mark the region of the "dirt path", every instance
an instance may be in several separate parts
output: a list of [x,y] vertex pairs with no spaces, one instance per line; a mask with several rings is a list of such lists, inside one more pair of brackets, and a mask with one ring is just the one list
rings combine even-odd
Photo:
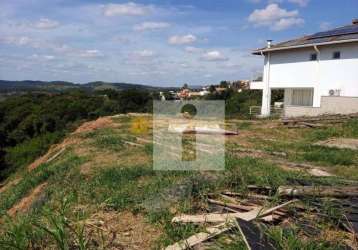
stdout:
[[11,187],[16,185],[20,182],[21,178],[19,177],[11,181],[9,181],[9,182],[5,184],[0,187],[0,194],[4,192]]
[[98,129],[106,127],[110,127],[114,124],[111,117],[107,116],[108,117],[101,117],[94,121],[91,121],[83,123],[80,127],[78,127],[74,133],[78,133],[89,132]]
[[31,191],[31,193],[24,197],[16,204],[11,208],[8,210],[8,214],[12,217],[16,215],[19,212],[23,213],[29,210],[33,202],[41,193],[47,185],[47,182],[41,184]]
[[44,155],[38,158],[32,163],[28,166],[28,170],[31,171],[35,169],[42,164],[48,162],[52,159],[56,157],[56,154],[60,153],[60,154],[69,146],[74,145],[78,143],[82,140],[72,135],[76,134],[93,131],[102,128],[109,127],[113,127],[114,124],[111,117],[101,117],[96,120],[83,123],[81,126],[76,129],[76,131],[71,134],[66,138],[64,139],[62,143],[51,146],[47,153]]

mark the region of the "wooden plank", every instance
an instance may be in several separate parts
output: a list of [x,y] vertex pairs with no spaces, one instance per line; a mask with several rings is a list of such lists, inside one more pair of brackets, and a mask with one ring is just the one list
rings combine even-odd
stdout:
[[240,193],[231,192],[227,191],[223,192],[223,194],[227,196],[232,196],[245,197],[257,200],[270,200],[273,198],[268,196],[267,195],[253,194],[248,194],[244,195]]
[[260,213],[262,209],[262,207],[257,207],[248,212],[226,213],[227,214],[210,213],[198,215],[183,215],[177,216],[172,219],[172,222],[179,223],[177,222],[186,223],[214,223],[225,222],[229,221],[234,218],[239,218],[248,221],[255,219]]
[[166,247],[165,250],[184,250],[192,247],[200,243],[216,236],[229,230],[233,227],[233,223],[232,222],[230,223],[223,223],[216,226],[206,228],[206,232],[203,232],[195,234],[184,240],[178,242],[172,245]]
[[280,186],[277,191],[279,196],[299,197],[304,196],[327,197],[358,197],[358,186],[342,186],[338,187],[332,186]]
[[185,215],[185,214],[178,216],[174,217],[172,220],[173,223],[212,223],[225,222],[231,219],[236,218],[241,219],[246,221],[250,221],[256,218],[263,217],[270,214],[275,211],[292,203],[299,200],[292,200],[287,202],[269,209],[264,210],[261,206],[256,207],[251,210],[247,212],[227,213],[226,214],[210,213],[198,215]]
[[[206,228],[206,232],[204,234],[203,232],[195,234],[186,239],[169,246],[164,249],[167,250],[183,250],[194,247],[196,245],[218,235],[229,230],[235,226],[236,222],[231,216],[235,214],[235,218],[241,219],[245,221],[250,221],[258,217],[263,217],[277,210],[294,202],[299,201],[295,199],[289,201],[282,204],[266,210],[261,213],[262,208],[257,208],[245,213],[234,213],[230,214],[230,217],[226,217],[228,221],[225,223],[220,224],[216,226]],[[175,222],[183,222],[179,220],[175,220]],[[190,217],[186,217],[186,219],[188,218]]]
[[144,145],[133,142],[127,141],[123,141],[124,143],[132,146],[139,147],[144,147]]
[[62,154],[65,150],[67,148],[64,147],[62,148],[54,155],[45,162],[48,163],[52,161]]
[[211,199],[208,199],[208,202],[212,204],[219,205],[224,207],[228,207],[241,210],[248,211],[252,210],[255,207],[249,206],[240,205],[235,203],[231,203],[223,202]]

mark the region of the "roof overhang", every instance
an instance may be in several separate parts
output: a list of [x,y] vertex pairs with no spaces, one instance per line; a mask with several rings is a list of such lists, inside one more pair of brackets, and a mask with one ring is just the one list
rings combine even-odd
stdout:
[[342,40],[326,42],[318,43],[305,44],[292,46],[281,47],[277,47],[258,49],[253,51],[252,54],[257,55],[261,55],[268,52],[278,51],[285,50],[295,49],[311,47],[317,46],[321,46],[346,43],[358,42],[358,39],[349,39],[347,40]]

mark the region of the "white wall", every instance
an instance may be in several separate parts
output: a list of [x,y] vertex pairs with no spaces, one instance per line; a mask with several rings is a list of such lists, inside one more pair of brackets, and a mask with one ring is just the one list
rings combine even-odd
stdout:
[[358,97],[331,97],[323,96],[321,103],[321,107],[315,108],[316,107],[298,106],[284,106],[284,116],[287,117],[313,116],[325,115],[340,114],[352,114],[358,112]]
[[[270,88],[302,88],[311,87],[315,88],[320,96],[329,96],[329,89],[341,89],[341,96],[349,96],[358,97],[358,43],[351,43],[349,44],[334,45],[318,47],[321,52],[319,61],[310,61],[310,54],[316,51],[312,48],[305,48],[293,50],[271,52],[269,84]],[[341,51],[341,59],[332,59],[332,55],[334,51]]]

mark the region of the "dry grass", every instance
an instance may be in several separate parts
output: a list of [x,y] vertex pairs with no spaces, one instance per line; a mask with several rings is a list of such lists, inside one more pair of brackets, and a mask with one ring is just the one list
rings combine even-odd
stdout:
[[[100,211],[90,216],[85,222],[89,229],[86,233],[90,235],[96,235],[93,231],[101,230],[106,236],[107,242],[105,243],[106,249],[126,249],[130,250],[145,249],[150,249],[154,242],[160,237],[161,233],[156,227],[146,222],[144,217],[139,214],[134,215],[132,212],[122,212],[118,213],[114,211]],[[101,241],[101,239],[95,239],[93,240]]]
[[[75,168],[67,168],[68,173],[53,178],[38,186],[23,198],[19,199],[9,211],[13,217],[17,211],[26,212],[47,185],[47,190],[51,187],[55,197],[68,196],[75,192],[79,199],[71,206],[74,214],[79,207],[86,213],[82,221],[86,223],[86,236],[93,239],[106,249],[150,249],[161,241],[161,247],[189,235],[197,229],[190,227],[182,228],[175,227],[169,222],[174,213],[185,211],[197,212],[201,204],[205,204],[205,195],[209,192],[215,192],[222,187],[238,192],[245,189],[245,185],[268,185],[275,187],[292,182],[292,180],[309,177],[309,172],[294,171],[284,162],[306,162],[348,179],[358,179],[358,171],[355,165],[345,165],[333,164],[329,167],[314,160],[321,152],[316,150],[313,158],[303,157],[313,149],[309,148],[316,140],[315,129],[289,129],[281,125],[276,121],[228,121],[241,128],[238,136],[230,136],[226,138],[227,149],[244,148],[262,150],[258,152],[248,152],[227,154],[226,171],[197,173],[197,177],[183,175],[175,173],[157,173],[151,169],[152,159],[146,148],[132,146],[121,142],[125,140],[146,145],[151,145],[151,127],[141,126],[151,120],[147,117],[143,120],[135,116],[134,125],[130,116],[103,117],[93,122],[85,123],[74,133],[68,136],[61,144],[51,147],[48,153],[34,163],[32,173],[43,170],[37,167],[44,163],[63,147],[69,152],[82,159]],[[162,206],[166,209],[153,212],[140,204],[144,200],[154,200],[155,205],[160,205],[172,195],[175,199],[185,185],[194,186],[191,195],[183,195],[183,202],[177,201],[173,204]],[[322,232],[322,236],[333,242],[346,240],[346,234],[342,234],[335,228]],[[46,165],[53,166],[57,172],[56,164],[62,161],[61,157]],[[272,151],[286,152],[288,157],[272,155]],[[16,182],[10,182],[1,188],[16,186]],[[147,217],[154,221],[150,224],[146,222]],[[332,154],[326,161],[339,155]],[[287,226],[293,225],[296,221],[290,221]],[[181,185],[176,184],[178,180],[183,181]],[[105,236],[105,240],[100,238],[101,234]],[[146,139],[140,141],[136,137]],[[330,151],[322,151],[322,155]],[[52,206],[51,200],[47,205]],[[326,133],[325,129],[319,133]]]

